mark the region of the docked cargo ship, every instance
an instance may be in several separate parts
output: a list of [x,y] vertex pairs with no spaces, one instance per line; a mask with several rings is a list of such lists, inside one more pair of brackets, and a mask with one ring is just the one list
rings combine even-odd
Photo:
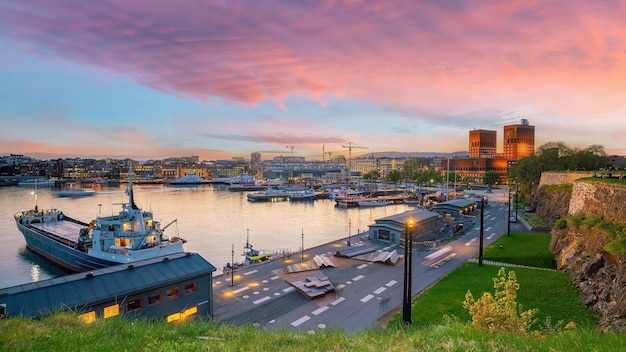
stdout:
[[38,209],[36,202],[34,209],[15,213],[15,220],[18,228],[23,235],[29,249],[65,269],[76,272],[86,271],[121,264],[129,264],[142,260],[184,252],[183,247],[184,240],[177,237],[168,238],[164,233],[165,229],[177,220],[161,228],[160,222],[154,220],[152,212],[144,211],[135,204],[133,196],[132,175],[127,189],[128,203],[122,203],[122,210],[116,215],[99,217],[88,223],[71,218],[58,209]]

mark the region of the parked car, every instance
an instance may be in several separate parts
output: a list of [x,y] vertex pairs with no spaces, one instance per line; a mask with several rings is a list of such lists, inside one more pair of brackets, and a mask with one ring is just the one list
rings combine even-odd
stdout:
[[515,222],[513,223],[517,222],[517,218],[515,216],[511,216],[513,217],[510,217],[510,222]]
[[530,213],[534,213],[535,211],[536,210],[530,207],[526,207],[525,210],[525,212]]

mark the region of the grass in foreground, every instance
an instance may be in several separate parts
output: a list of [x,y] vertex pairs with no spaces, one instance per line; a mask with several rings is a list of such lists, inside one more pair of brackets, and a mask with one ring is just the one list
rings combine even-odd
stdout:
[[[588,310],[579,303],[578,295],[567,274],[549,270],[514,268],[519,283],[518,300],[526,309],[539,308],[537,317],[542,324],[549,315],[555,324],[558,320],[574,321],[578,327],[574,330],[560,331],[541,337],[526,337],[516,334],[491,334],[479,332],[467,323],[470,315],[461,307],[467,288],[477,297],[485,291],[493,292],[492,278],[496,277],[499,266],[479,266],[475,263],[467,263],[451,273],[413,302],[413,327],[401,327],[399,314],[385,329],[370,330],[349,336],[340,330],[318,331],[312,334],[283,331],[267,331],[247,326],[238,327],[202,320],[178,325],[140,320],[128,320],[122,317],[98,321],[90,325],[85,324],[73,313],[60,313],[38,320],[19,318],[0,320],[0,350],[7,351],[244,351],[474,351],[578,351],[582,350],[605,351],[621,351],[626,344],[626,334],[599,332],[595,330],[595,320]],[[536,234],[515,234],[511,237],[503,237],[490,248],[485,250],[485,259],[528,265],[528,256],[534,256],[533,266],[549,262],[546,239]],[[446,319],[443,315],[456,316],[458,319]]]
[[299,334],[286,331],[263,331],[250,326],[236,327],[204,321],[198,321],[180,325],[173,325],[162,322],[151,322],[140,320],[126,320],[122,317],[99,321],[91,325],[84,325],[77,316],[69,313],[60,313],[41,320],[31,320],[19,318],[0,321],[0,349],[4,351],[184,351],[398,351],[576,351],[584,350],[605,351],[619,351],[626,343],[626,335],[597,332],[591,329],[578,329],[557,333],[541,338],[535,338],[512,334],[490,334],[478,332],[470,326],[452,321],[445,322],[439,326],[426,328],[419,327],[378,329],[366,331],[353,335],[348,335],[338,330],[318,332],[314,334]]

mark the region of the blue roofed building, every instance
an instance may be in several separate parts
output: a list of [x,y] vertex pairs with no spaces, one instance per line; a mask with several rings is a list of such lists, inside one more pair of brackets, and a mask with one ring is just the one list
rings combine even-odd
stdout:
[[405,228],[408,221],[412,220],[415,224],[412,229],[412,238],[416,239],[425,234],[432,232],[437,226],[440,216],[438,213],[421,209],[418,209],[377,219],[375,219],[375,223],[369,226],[368,238],[372,240],[378,240],[392,243],[393,244],[399,244],[403,242]]
[[15,317],[19,316],[36,318],[60,310],[75,310],[87,322],[113,317],[121,314],[144,317],[151,319],[165,319],[169,322],[178,321],[198,317],[213,317],[212,275],[216,268],[197,253],[180,253],[169,256],[140,261],[133,264],[112,266],[88,272],[73,274],[36,282],[0,289],[0,317]]

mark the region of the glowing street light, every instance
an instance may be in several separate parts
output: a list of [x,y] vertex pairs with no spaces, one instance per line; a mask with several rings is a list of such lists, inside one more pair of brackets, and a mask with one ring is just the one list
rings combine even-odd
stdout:
[[405,253],[404,257],[404,281],[403,304],[403,309],[402,320],[405,326],[411,325],[411,312],[412,280],[411,275],[412,277],[412,230],[415,225],[415,221],[412,219],[407,219],[404,231]]

